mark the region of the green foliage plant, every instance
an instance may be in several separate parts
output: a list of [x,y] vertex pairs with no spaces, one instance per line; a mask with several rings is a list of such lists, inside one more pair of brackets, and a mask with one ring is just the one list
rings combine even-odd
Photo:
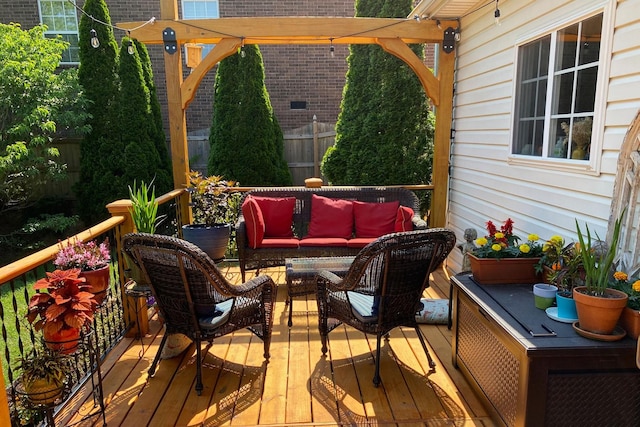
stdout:
[[134,180],[133,189],[129,187],[130,198],[132,205],[129,210],[135,227],[138,232],[154,234],[160,218],[157,217],[158,207],[155,197],[155,189],[151,184],[150,188],[143,180],[138,188]]
[[55,351],[44,349],[43,346],[36,346],[30,353],[20,358],[16,368],[20,370],[20,380],[26,391],[33,385],[42,380],[56,387],[62,388],[70,371],[69,359]]
[[219,176],[214,175],[204,178],[200,172],[195,171],[191,171],[189,175],[189,185],[188,190],[191,197],[191,205],[194,222],[194,224],[203,224],[209,226],[225,224],[229,224],[234,225],[238,217],[240,208],[241,192],[233,191],[233,187],[240,185],[234,181],[228,181]]
[[579,251],[582,261],[582,265],[585,271],[585,279],[586,293],[593,296],[604,296],[609,283],[611,271],[615,257],[622,221],[625,212],[624,209],[619,218],[616,219],[613,232],[612,239],[608,246],[596,236],[593,240],[588,225],[585,224],[585,233],[584,235],[577,220],[575,221],[579,244]]
[[58,161],[59,151],[54,145],[53,137],[57,131],[70,130],[80,134],[88,130],[85,121],[88,116],[86,109],[88,103],[78,82],[76,70],[72,69],[57,71],[62,55],[68,44],[62,40],[43,37],[46,27],[39,25],[25,31],[17,24],[0,24],[0,212],[30,207],[43,196],[44,184],[66,177],[66,166]]

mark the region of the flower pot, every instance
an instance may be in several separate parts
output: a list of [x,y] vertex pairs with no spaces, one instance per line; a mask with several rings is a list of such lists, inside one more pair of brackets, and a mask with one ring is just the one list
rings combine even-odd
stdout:
[[224,259],[226,250],[229,242],[230,228],[230,224],[224,224],[209,226],[202,224],[193,224],[182,226],[183,239],[188,241],[200,247],[215,262],[219,262]]
[[50,381],[45,378],[34,380],[27,384],[23,384],[24,392],[27,398],[32,404],[39,405],[51,405],[59,398],[60,398],[64,390],[64,384],[63,379],[56,381]]
[[625,307],[621,315],[619,323],[631,338],[636,339],[640,336],[640,311]]
[[558,311],[557,313],[559,318],[568,319],[577,319],[577,314],[575,301],[572,297],[571,292],[566,291],[562,292],[558,291],[556,295],[556,302]]
[[490,284],[534,284],[540,282],[540,275],[536,272],[535,267],[540,258],[503,258],[499,259],[491,258],[477,258],[474,254],[469,254],[469,259],[474,280],[483,285]]
[[70,328],[64,328],[54,333],[49,333],[45,328],[43,331],[43,335],[44,341],[47,347],[52,350],[67,355],[75,353],[77,351],[80,339],[80,329]]
[[534,300],[536,308],[544,310],[552,306],[555,301],[556,295],[558,288],[554,285],[539,283],[538,284],[534,284],[533,288]]
[[106,297],[110,279],[110,266],[108,265],[96,270],[84,270],[80,272],[79,277],[85,277],[86,283],[90,285],[88,291],[94,294],[97,303],[101,304]]
[[594,296],[586,294],[586,287],[576,287],[573,291],[573,297],[576,303],[576,307],[578,318],[580,328],[595,334],[608,335],[612,333],[627,303],[628,295],[623,292],[613,289],[607,288],[604,297],[598,296]]

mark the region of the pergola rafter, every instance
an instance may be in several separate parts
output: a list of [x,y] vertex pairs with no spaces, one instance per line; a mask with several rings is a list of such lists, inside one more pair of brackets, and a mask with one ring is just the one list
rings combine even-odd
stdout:
[[[129,30],[132,37],[146,44],[165,44],[165,63],[174,182],[177,189],[187,187],[189,171],[186,120],[186,110],[204,76],[221,60],[235,53],[240,46],[248,44],[266,45],[271,44],[378,44],[386,51],[404,61],[417,75],[427,95],[436,107],[436,127],[434,149],[432,182],[433,189],[430,226],[443,226],[445,222],[452,110],[454,54],[450,48],[446,54],[441,47],[437,75],[432,73],[408,45],[420,43],[436,43],[452,47],[453,28],[457,27],[457,21],[435,21],[386,18],[332,17],[253,17],[194,20],[178,20],[177,0],[161,0],[161,18],[150,25],[140,22],[119,23],[118,27]],[[182,59],[182,46],[187,43],[214,43],[216,47],[195,67],[187,78],[183,80]],[[187,218],[189,212],[182,212]],[[445,37],[450,38],[444,44]]]

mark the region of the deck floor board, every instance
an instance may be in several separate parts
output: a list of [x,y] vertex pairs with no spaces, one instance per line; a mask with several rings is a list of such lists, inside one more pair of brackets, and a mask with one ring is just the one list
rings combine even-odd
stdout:
[[[190,346],[181,356],[160,361],[153,378],[148,378],[147,371],[158,349],[164,331],[156,313],[150,320],[150,332],[140,340],[125,338],[101,365],[108,426],[271,426],[422,426],[496,426],[470,386],[451,362],[451,331],[444,325],[421,325],[429,350],[437,365],[435,372],[429,372],[427,360],[415,331],[410,328],[395,328],[387,341],[383,338],[381,356],[381,386],[373,387],[375,336],[368,336],[350,327],[340,326],[329,335],[327,355],[323,358],[317,324],[317,305],[314,296],[294,298],[293,327],[287,327],[288,313],[284,269],[276,268],[260,272],[272,276],[278,287],[269,363],[263,359],[263,343],[246,329],[216,340],[212,346],[202,345],[204,389],[200,397],[195,393],[195,346]],[[444,269],[433,273],[431,285],[424,296],[432,298],[448,298],[449,279]],[[58,426],[78,421],[81,417],[73,414],[74,407],[59,412]],[[91,406],[91,396],[87,391],[74,400],[75,405]],[[102,426],[102,417],[92,417],[78,426]],[[237,270],[228,270],[227,276],[239,281]]]

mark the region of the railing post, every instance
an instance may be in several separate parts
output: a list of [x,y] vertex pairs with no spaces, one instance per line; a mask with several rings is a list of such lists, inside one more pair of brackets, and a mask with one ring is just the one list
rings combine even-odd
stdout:
[[11,423],[8,398],[7,396],[4,377],[2,367],[2,363],[0,360],[0,425],[5,426],[10,426]]
[[[118,269],[120,281],[120,289],[122,297],[124,321],[126,325],[136,325],[127,333],[127,337],[143,336],[148,333],[149,329],[147,307],[146,301],[142,298],[136,298],[128,296],[125,291],[126,277],[125,268],[126,262],[122,248],[122,237],[126,234],[135,231],[132,217],[129,210],[133,204],[130,199],[123,199],[112,202],[106,206],[112,216],[121,216],[127,219],[115,229],[118,265]],[[128,270],[128,264],[126,269]]]

